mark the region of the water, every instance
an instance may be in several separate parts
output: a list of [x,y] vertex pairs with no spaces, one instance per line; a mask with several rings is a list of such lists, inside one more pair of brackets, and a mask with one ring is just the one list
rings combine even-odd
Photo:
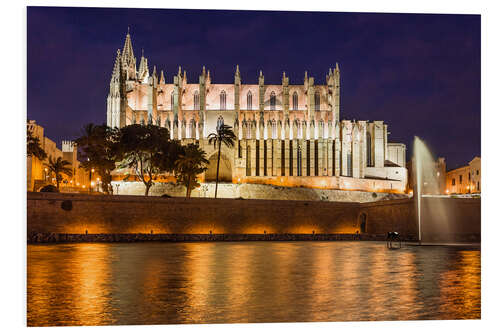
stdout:
[[422,210],[424,202],[421,196],[428,195],[436,195],[441,194],[440,189],[438,175],[436,167],[436,160],[425,143],[419,137],[415,136],[414,143],[414,159],[415,165],[414,169],[416,182],[415,187],[417,220],[418,226],[418,241],[428,241],[431,234],[438,235],[448,235],[453,228],[449,226],[449,213],[443,203],[439,201],[435,201],[432,208],[432,214],[433,218],[432,223],[422,219]]
[[29,245],[27,252],[28,261],[27,292],[27,320],[29,326],[72,325],[163,324],[172,323],[236,323],[438,319],[480,318],[480,248],[429,246],[424,247],[410,246],[397,250],[389,250],[382,242],[258,242],[220,243],[144,243]]

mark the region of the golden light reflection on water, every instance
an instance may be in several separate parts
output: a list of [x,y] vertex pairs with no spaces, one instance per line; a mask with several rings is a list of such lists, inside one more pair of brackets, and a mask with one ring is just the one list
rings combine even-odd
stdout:
[[362,320],[395,320],[480,318],[480,250],[445,247],[408,247],[398,250],[387,250],[385,243],[363,242],[230,242],[226,243],[164,243],[28,245],[28,322],[29,326],[192,323],[328,321]]

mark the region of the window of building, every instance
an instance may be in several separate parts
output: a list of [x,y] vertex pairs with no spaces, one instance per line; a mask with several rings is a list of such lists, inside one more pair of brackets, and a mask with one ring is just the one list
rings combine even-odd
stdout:
[[452,178],[452,186],[455,186],[455,178]]
[[293,95],[293,110],[298,110],[298,96],[297,92],[294,92]]
[[218,132],[219,130],[224,124],[224,120],[222,116],[219,116],[217,120],[216,129]]
[[372,151],[371,146],[372,148],[371,139],[371,134],[368,132],[366,132],[366,157],[367,165],[368,167],[372,166]]
[[477,185],[477,190],[479,193],[480,189],[480,183],[478,180]]
[[252,109],[252,94],[250,90],[247,94],[247,109],[250,110]]
[[314,99],[315,106],[315,110],[318,111],[320,110],[320,94],[319,92],[315,92]]
[[468,179],[470,182],[471,178],[471,174],[469,171],[468,175]]
[[303,133],[302,128],[302,124],[299,120],[297,123],[297,137],[299,138],[303,138],[302,135]]
[[247,141],[246,154],[246,176],[251,176],[251,146],[250,146]]
[[171,94],[171,110],[174,110],[174,91],[172,91]]
[[273,118],[272,123],[272,139],[277,139],[277,124],[275,120]]
[[194,94],[194,110],[200,110],[200,99],[198,91],[195,91]]
[[348,177],[352,177],[352,153],[347,153],[347,175]]
[[298,145],[297,148],[297,176],[302,176],[302,153],[300,145]]
[[251,124],[249,123],[247,123],[246,130],[246,137],[247,139],[251,139]]
[[462,175],[459,175],[459,183],[462,184]]
[[226,92],[224,91],[223,90],[220,94],[220,109],[222,110],[226,110]]
[[476,170],[476,175],[479,175],[479,170]]
[[271,110],[275,110],[276,108],[276,96],[274,92],[275,91],[271,92],[270,99],[270,108]]

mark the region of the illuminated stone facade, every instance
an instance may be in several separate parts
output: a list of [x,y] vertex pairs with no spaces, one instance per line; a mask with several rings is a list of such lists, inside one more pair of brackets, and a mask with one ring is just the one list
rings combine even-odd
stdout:
[[207,136],[215,131],[218,121],[232,126],[237,138],[234,148],[223,147],[220,177],[224,182],[277,184],[285,186],[305,186],[321,188],[354,189],[377,191],[404,192],[408,176],[405,167],[406,149],[404,144],[388,144],[387,124],[382,121],[360,121],[340,120],[340,70],[338,64],[327,72],[325,84],[316,84],[314,79],[305,73],[303,84],[295,85],[289,83],[289,79],[284,72],[280,84],[267,84],[261,71],[256,84],[244,84],[237,65],[233,83],[228,84],[213,83],[209,72],[203,67],[198,82],[188,83],[186,73],[180,69],[169,82],[162,70],[158,72],[155,66],[150,74],[147,58],[142,54],[138,70],[129,33],[122,49],[117,51],[107,102],[107,125],[113,127],[121,127],[132,124],[153,124],[168,128],[172,139],[178,139],[184,143],[197,142],[205,150],[210,161],[209,170],[201,177],[202,181],[213,181],[215,177],[216,154],[212,146],[208,145]]
[[446,173],[446,194],[458,194],[477,193],[481,193],[481,158],[476,156],[465,166],[460,167],[456,169],[451,170]]

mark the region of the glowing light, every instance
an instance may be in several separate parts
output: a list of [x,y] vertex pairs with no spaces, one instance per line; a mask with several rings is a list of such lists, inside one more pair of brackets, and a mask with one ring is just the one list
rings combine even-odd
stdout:
[[43,169],[45,170],[46,173],[48,170],[48,168]]
[[90,185],[91,185],[92,188],[95,184],[93,180]]
[[83,188],[85,188],[85,185],[82,185]]
[[78,182],[75,184],[78,186],[80,186],[80,183]]
[[95,171],[93,167],[91,171],[94,172]]
[[440,174],[441,173],[437,172],[437,176],[440,176]]
[[446,191],[447,195],[449,192],[448,188]]

